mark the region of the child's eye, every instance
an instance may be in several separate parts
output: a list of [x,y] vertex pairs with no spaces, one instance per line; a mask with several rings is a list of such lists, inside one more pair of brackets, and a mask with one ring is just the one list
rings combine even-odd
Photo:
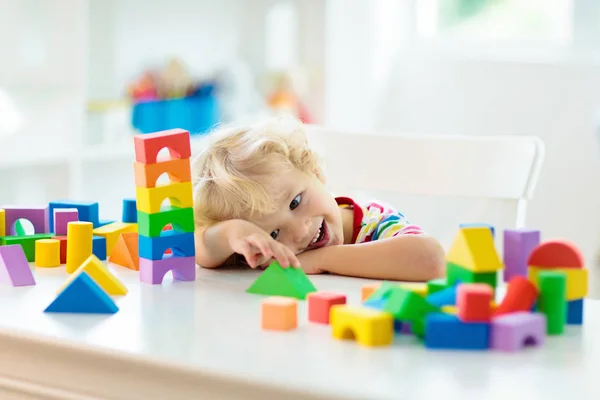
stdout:
[[290,209],[293,210],[299,206],[302,199],[302,195],[300,194],[299,194],[291,201],[290,205]]
[[274,231],[270,234],[273,239],[277,239],[279,233],[279,229],[278,229]]

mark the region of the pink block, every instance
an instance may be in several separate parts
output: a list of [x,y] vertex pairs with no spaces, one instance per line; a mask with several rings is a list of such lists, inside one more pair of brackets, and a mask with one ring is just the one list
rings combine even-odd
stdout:
[[308,320],[312,322],[327,324],[329,324],[330,310],[333,305],[346,304],[346,295],[341,293],[327,292],[315,292],[309,294],[307,298],[308,302]]
[[0,246],[0,282],[14,286],[26,286],[35,285],[36,283],[30,267],[22,248],[21,245],[9,245],[5,246]]
[[166,255],[162,260],[152,260],[144,258],[139,258],[139,267],[140,281],[145,283],[156,284],[161,284],[165,274],[169,271],[172,271],[174,280],[187,281],[194,281],[196,278],[196,269],[195,258],[194,256],[186,257],[178,257],[180,256],[170,255]]
[[67,236],[67,227],[69,222],[78,221],[78,210],[74,208],[55,208],[54,213],[55,235],[60,236]]
[[48,206],[40,207],[21,207],[1,206],[0,208],[5,209],[5,231],[7,235],[15,235],[14,225],[17,220],[24,219],[30,221],[34,228],[34,234],[48,233]]
[[518,312],[499,316],[492,319],[490,337],[490,347],[496,350],[512,352],[518,351],[526,346],[542,346],[546,335],[546,316],[542,313]]

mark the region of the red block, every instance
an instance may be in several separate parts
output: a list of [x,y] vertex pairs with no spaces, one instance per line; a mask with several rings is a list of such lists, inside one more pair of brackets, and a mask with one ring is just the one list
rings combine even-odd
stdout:
[[545,268],[583,268],[584,264],[584,260],[582,255],[578,248],[573,243],[563,240],[555,239],[557,240],[549,240],[542,243],[535,248],[529,256],[527,264],[530,266]]
[[534,284],[526,278],[522,276],[515,276],[509,281],[506,293],[500,305],[494,310],[493,315],[495,317],[500,315],[522,311],[531,311],[532,308],[538,296],[538,291]]
[[157,163],[157,156],[161,149],[167,148],[172,159],[182,159],[191,157],[190,139],[190,135],[188,131],[180,129],[172,129],[148,134],[141,134],[134,136],[135,158],[137,162],[148,164],[152,164]]
[[66,264],[67,244],[67,236],[56,236],[52,238],[58,240],[59,240],[60,246],[60,263],[62,264]]
[[338,293],[328,292],[314,292],[307,295],[308,307],[308,317],[309,321],[318,323],[329,324],[330,309],[333,305],[340,304],[346,304],[346,295]]
[[457,291],[457,298],[458,318],[464,322],[485,322],[491,320],[491,303],[493,296],[492,287],[486,284],[477,283],[475,284],[459,284]]

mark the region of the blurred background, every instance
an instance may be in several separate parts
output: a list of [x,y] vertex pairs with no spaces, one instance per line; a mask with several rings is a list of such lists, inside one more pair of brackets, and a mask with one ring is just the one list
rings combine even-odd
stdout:
[[534,201],[530,203],[528,225],[542,230],[544,237],[567,237],[580,247],[589,261],[598,259],[600,241],[600,2],[596,0],[62,0],[0,0],[0,204],[35,205],[62,198],[100,201],[101,219],[120,219],[122,198],[134,196],[131,135],[176,127],[189,129],[196,148],[215,123],[242,121],[284,110],[308,122],[353,130],[482,135],[539,135],[546,144],[546,159]]

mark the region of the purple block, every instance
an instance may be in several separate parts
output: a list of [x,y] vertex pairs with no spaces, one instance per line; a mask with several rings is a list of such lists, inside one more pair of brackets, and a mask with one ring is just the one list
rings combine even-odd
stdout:
[[14,286],[28,286],[36,284],[34,277],[21,245],[9,245],[5,246],[0,246],[0,282]]
[[402,334],[412,335],[411,323],[409,322],[403,322],[402,325],[400,332]]
[[515,276],[522,276],[527,277],[527,261],[531,253],[540,243],[540,230],[522,229],[510,229],[504,230],[503,249],[503,260],[505,265],[503,277],[505,282],[509,281]]
[[523,311],[504,315],[493,318],[491,323],[490,342],[490,347],[496,350],[512,352],[517,351],[526,346],[542,346],[546,335],[546,316],[542,313],[532,313]]
[[55,208],[54,211],[54,215],[55,235],[60,236],[67,236],[67,227],[69,222],[78,221],[78,210],[74,208]]
[[196,269],[195,258],[194,256],[186,257],[181,257],[170,254],[159,260],[152,260],[139,257],[139,273],[141,282],[153,284],[161,284],[165,274],[169,271],[172,271],[174,280],[187,281],[194,281],[196,278]]
[[15,231],[14,226],[16,221],[20,219],[25,219],[31,222],[34,228],[34,234],[48,233],[48,206],[40,207],[29,207],[25,208],[17,207],[8,207],[2,206],[1,208],[5,209],[5,231],[7,235],[15,235]]

